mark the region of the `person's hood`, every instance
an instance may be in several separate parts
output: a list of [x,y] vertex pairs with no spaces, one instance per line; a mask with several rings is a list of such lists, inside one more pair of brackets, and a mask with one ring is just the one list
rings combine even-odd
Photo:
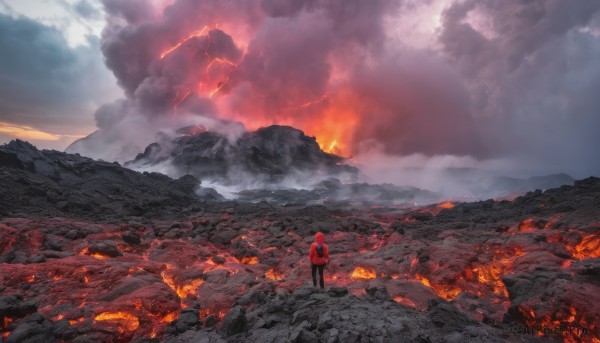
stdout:
[[315,238],[316,242],[321,243],[325,242],[324,241],[324,237],[322,233],[321,232],[317,232],[319,233],[316,233]]

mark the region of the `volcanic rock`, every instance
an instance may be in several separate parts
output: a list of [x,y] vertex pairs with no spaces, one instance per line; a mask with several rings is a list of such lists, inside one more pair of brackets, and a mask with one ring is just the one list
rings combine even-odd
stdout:
[[235,142],[230,141],[227,136],[214,132],[200,132],[193,135],[176,138],[172,143],[173,148],[168,151],[157,143],[150,144],[144,152],[125,165],[134,168],[153,166],[166,161],[175,167],[180,175],[189,174],[193,175],[200,179],[219,179],[236,184],[244,181],[244,174],[252,175],[255,180],[263,180],[267,182],[279,182],[286,176],[298,172],[306,172],[315,173],[319,171],[332,175],[343,173],[356,174],[357,170],[352,167],[342,164],[343,158],[322,151],[314,137],[308,137],[301,131],[291,127],[274,125],[265,128],[261,128],[254,132],[246,132]]
[[166,330],[169,331],[181,333],[185,332],[189,330],[197,330],[202,325],[199,317],[197,309],[191,309],[187,308],[189,309],[184,309],[176,320],[169,324],[169,328]]
[[[57,215],[61,213],[89,217],[141,215],[151,216],[181,208],[183,203],[187,206],[195,203],[204,198],[196,194],[197,189],[202,190],[197,179],[190,176],[184,176],[177,181],[157,173],[140,173],[121,167],[119,164],[93,160],[76,154],[68,154],[51,150],[38,150],[32,145],[24,141],[16,140],[0,147],[0,183],[6,186],[0,194],[0,208],[14,215],[16,210],[29,215]],[[205,190],[207,200],[217,200],[222,199],[218,194]]]
[[123,240],[127,243],[131,245],[137,245],[141,244],[141,239],[139,235],[135,233],[130,231],[127,231],[122,234],[122,236]]
[[17,294],[18,295],[0,295],[0,318],[4,318],[8,317],[13,318],[20,318],[33,313],[37,312],[37,307],[35,303],[31,301],[24,300],[22,296]]
[[58,342],[59,340],[54,337],[54,328],[51,322],[46,319],[38,313],[36,313],[23,320],[10,334],[6,342],[9,343],[27,343]]
[[333,286],[335,287],[331,287],[327,292],[330,296],[335,297],[340,297],[345,295],[349,293],[348,292],[347,288],[343,287]]
[[227,337],[243,332],[247,329],[247,320],[245,315],[245,311],[243,307],[237,306],[232,309],[225,317],[218,332]]
[[191,330],[176,336],[170,336],[166,337],[163,341],[165,343],[226,343],[227,341],[222,338],[216,332],[212,331],[191,331]]
[[109,243],[105,242],[96,242],[91,244],[88,248],[88,252],[91,254],[99,254],[105,256],[111,257],[115,257],[122,256],[122,253],[113,245]]

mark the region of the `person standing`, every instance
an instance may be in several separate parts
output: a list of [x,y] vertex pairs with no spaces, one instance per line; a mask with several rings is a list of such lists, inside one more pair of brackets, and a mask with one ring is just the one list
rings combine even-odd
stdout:
[[315,242],[312,243],[310,249],[309,256],[311,263],[311,265],[313,284],[315,288],[317,285],[316,273],[318,269],[319,275],[320,287],[324,290],[324,278],[323,274],[326,263],[328,263],[329,259],[329,255],[328,246],[324,241],[324,237],[321,232],[317,232],[315,236]]

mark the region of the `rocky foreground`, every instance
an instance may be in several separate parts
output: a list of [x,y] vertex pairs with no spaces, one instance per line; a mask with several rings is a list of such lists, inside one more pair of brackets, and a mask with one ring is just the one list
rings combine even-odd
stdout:
[[[398,207],[275,205],[264,202],[218,201],[218,195],[206,189],[197,196],[197,180],[185,177],[176,181],[154,173],[139,174],[117,165],[59,153],[28,159],[34,152],[20,153],[30,148],[26,145],[0,151],[0,333],[4,342],[373,342],[463,342],[538,341],[595,342],[600,341],[600,206],[600,178],[589,178],[564,187],[529,193],[512,201],[448,202],[415,210]],[[315,232],[323,231],[331,250],[331,261],[326,270],[326,291],[312,288],[307,253]]]

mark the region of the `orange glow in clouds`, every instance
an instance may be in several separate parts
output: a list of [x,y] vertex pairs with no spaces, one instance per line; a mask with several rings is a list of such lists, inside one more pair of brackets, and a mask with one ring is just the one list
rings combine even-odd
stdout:
[[187,41],[195,37],[198,37],[204,34],[205,31],[207,30],[208,26],[204,26],[201,30],[195,31],[190,34],[186,37],[174,45],[174,46],[163,51],[160,56],[160,59],[162,59],[169,54],[178,48]]
[[[202,97],[210,98],[216,105],[221,118],[242,122],[249,131],[272,125],[288,125],[299,129],[309,136],[314,136],[323,151],[347,157],[354,153],[352,146],[354,129],[359,125],[360,111],[366,107],[365,101],[351,89],[340,88],[311,97],[304,92],[300,95],[293,90],[282,89],[278,94],[263,94],[263,90],[250,87],[241,99],[239,94],[231,98],[229,96],[240,84],[238,64],[225,58],[210,55],[208,49],[204,53],[208,60],[202,70],[190,70],[191,75],[197,75],[196,85],[182,84],[173,102],[174,111],[187,99],[191,91]],[[203,26],[165,48],[158,56],[162,60],[191,39],[205,35],[209,37],[208,26],[221,29],[232,36],[236,45],[244,52],[247,45],[244,34],[227,26],[227,23]],[[283,99],[286,104],[278,103]]]
[[4,122],[0,122],[0,134],[5,134],[13,137],[22,139],[27,140],[35,140],[54,141],[59,140],[61,136],[42,131],[29,126],[25,126],[8,123]]

